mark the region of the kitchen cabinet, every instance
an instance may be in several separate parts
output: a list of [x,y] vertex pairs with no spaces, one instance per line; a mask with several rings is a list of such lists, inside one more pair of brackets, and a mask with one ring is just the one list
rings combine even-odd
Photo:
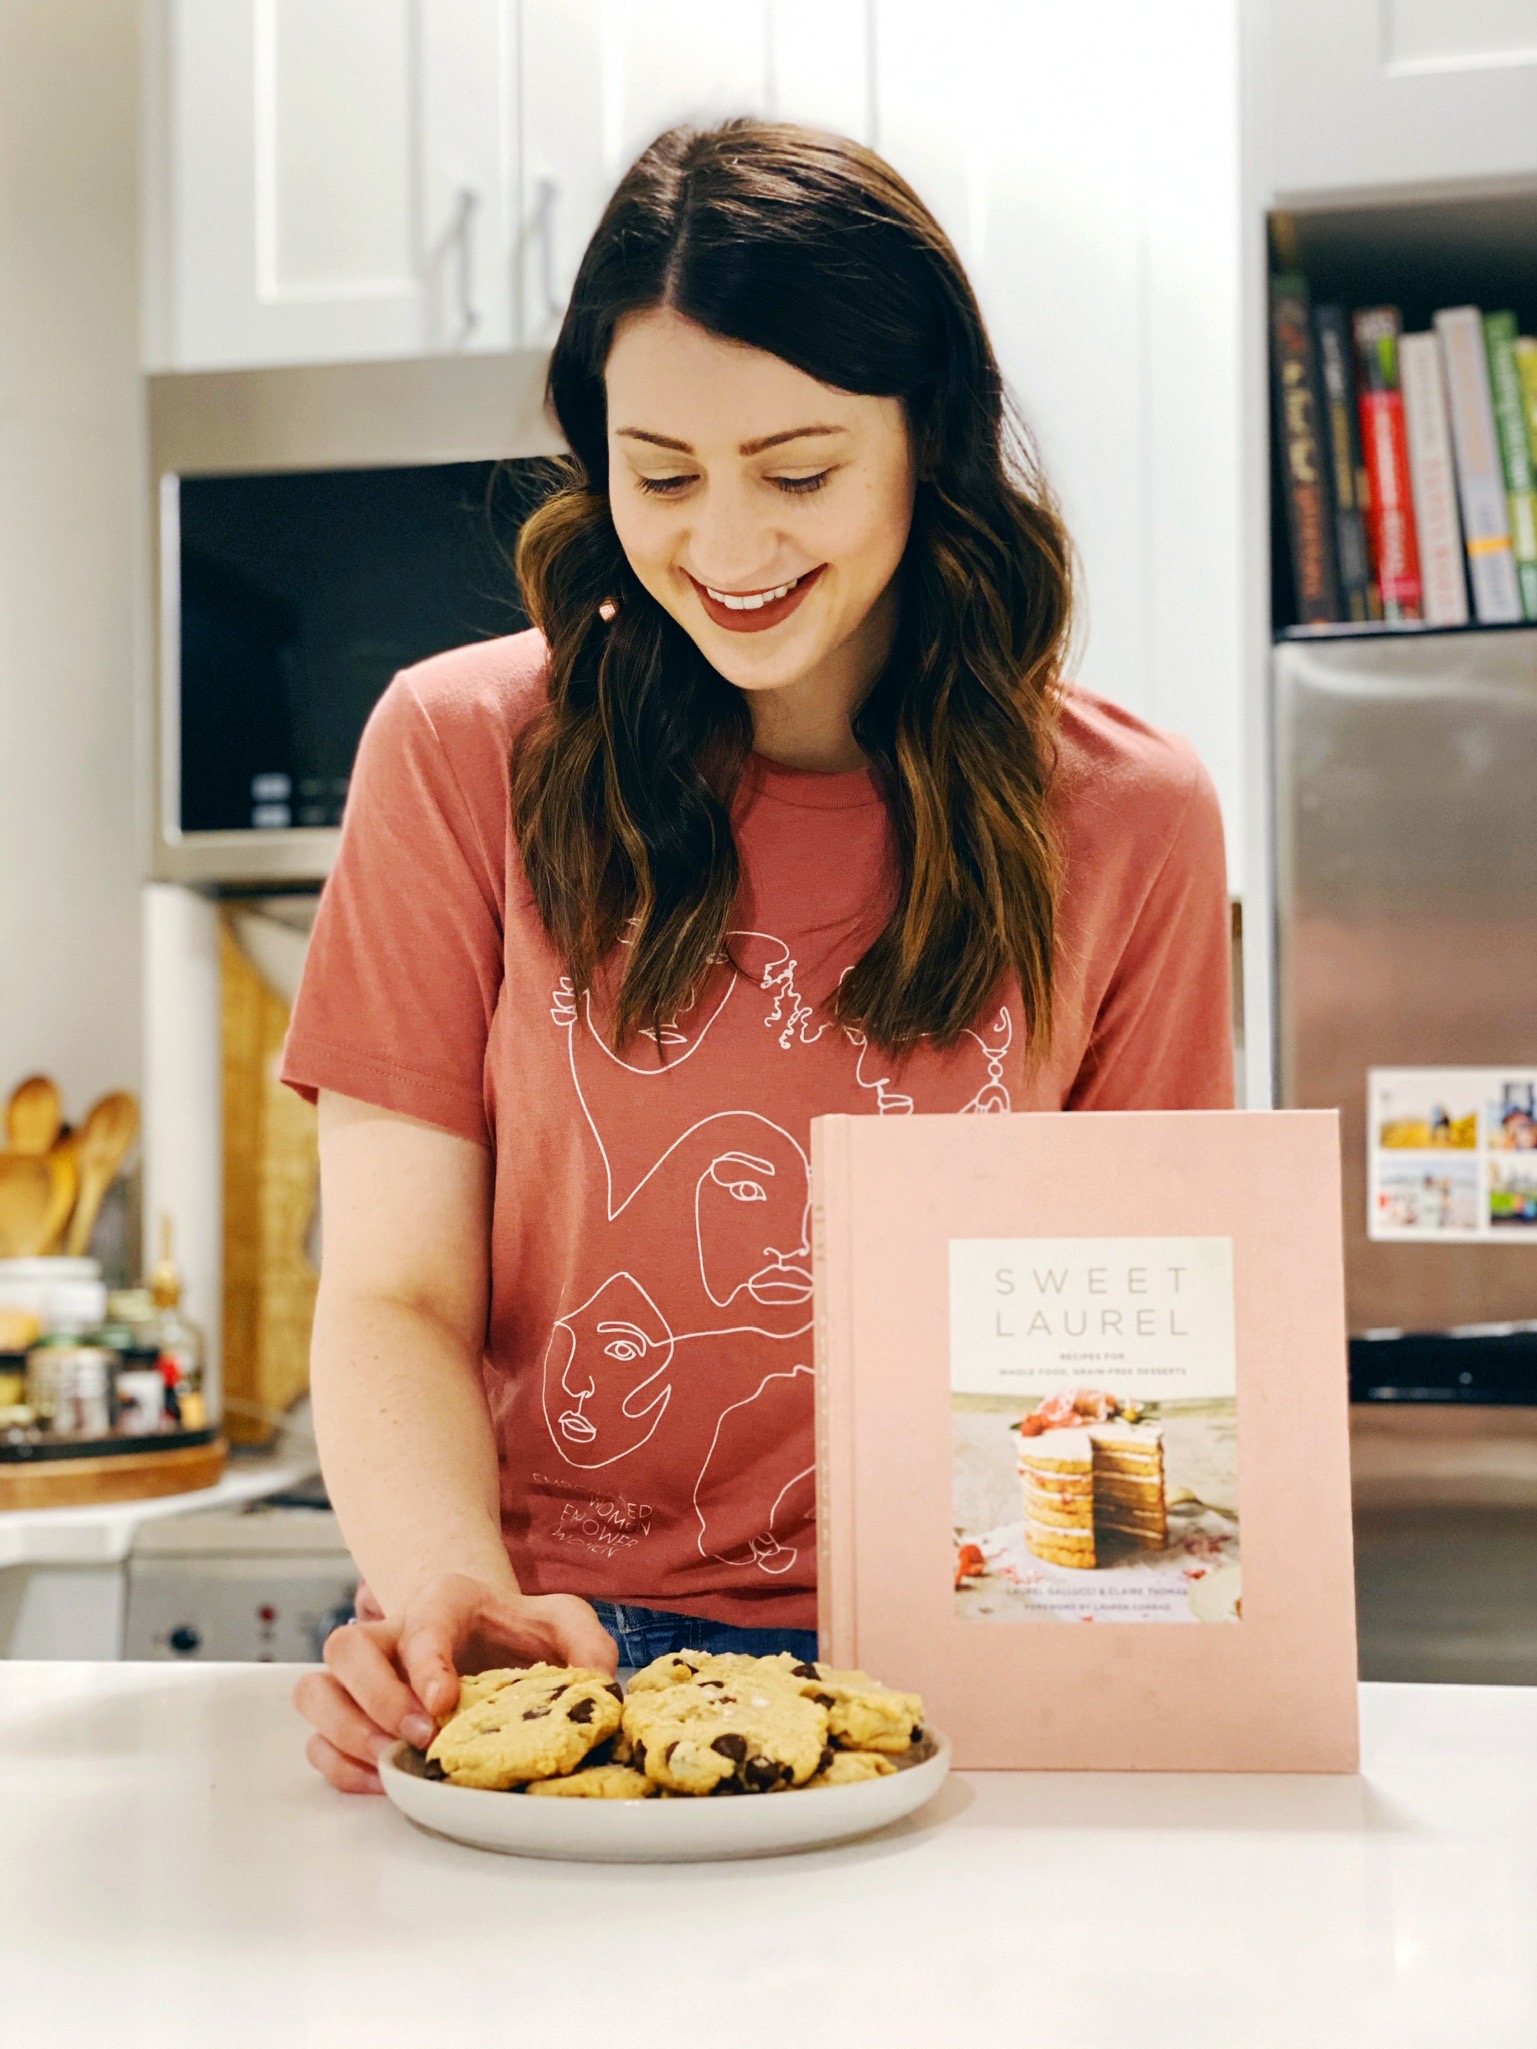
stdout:
[[148,139],[149,356],[152,367],[198,368],[407,355],[464,348],[505,349],[515,341],[512,247],[516,180],[516,0],[157,0],[150,41],[152,132]]
[[1262,676],[1252,646],[1244,503],[1249,425],[1244,384],[1246,239],[1242,199],[1239,9],[1228,0],[1188,0],[1178,9],[1152,9],[1135,0],[1064,9],[1053,0],[968,0],[947,14],[945,35],[935,36],[929,0],[878,0],[875,37],[878,146],[934,209],[966,262],[1003,369],[1059,497],[1080,558],[1080,642],[1074,671],[1086,685],[1193,741],[1216,781],[1227,824],[1230,881],[1236,891],[1244,866],[1246,696]]
[[1273,185],[1279,202],[1325,193],[1347,195],[1376,188],[1524,177],[1537,173],[1537,0],[1270,0],[1269,19]]
[[202,368],[357,359],[546,343],[554,336],[580,256],[619,174],[654,135],[680,119],[709,123],[733,113],[777,114],[867,137],[871,128],[868,0],[474,0],[154,0],[148,49],[151,132],[147,138],[148,361],[153,368]]
[[869,7],[860,0],[677,0],[522,0],[520,62],[522,161],[522,231],[519,238],[523,341],[529,345],[549,344],[557,331],[580,258],[618,179],[642,148],[667,127],[686,121],[704,126],[734,114],[758,114],[804,122],[870,139]]

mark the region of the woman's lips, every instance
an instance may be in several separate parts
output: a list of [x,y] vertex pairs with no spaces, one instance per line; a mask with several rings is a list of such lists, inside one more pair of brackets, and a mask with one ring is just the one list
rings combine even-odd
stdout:
[[801,576],[793,588],[783,598],[751,610],[732,609],[718,603],[698,580],[690,574],[690,580],[708,617],[716,624],[731,632],[761,632],[782,622],[796,610],[825,568],[825,563]]

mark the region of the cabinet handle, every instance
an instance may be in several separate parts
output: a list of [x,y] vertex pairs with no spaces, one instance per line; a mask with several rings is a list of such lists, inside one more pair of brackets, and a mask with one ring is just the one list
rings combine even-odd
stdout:
[[459,307],[459,329],[454,342],[455,347],[464,347],[479,323],[480,317],[474,298],[474,219],[480,204],[479,194],[473,188],[463,187],[458,190],[455,214],[450,237],[456,248]]
[[540,254],[539,273],[544,315],[550,318],[560,318],[565,306],[555,287],[555,209],[559,194],[558,183],[546,176],[537,181],[535,211]]

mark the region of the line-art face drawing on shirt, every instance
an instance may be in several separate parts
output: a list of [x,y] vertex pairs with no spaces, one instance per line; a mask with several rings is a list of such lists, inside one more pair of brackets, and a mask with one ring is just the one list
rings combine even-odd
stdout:
[[987,1079],[965,1107],[963,1113],[1008,1113],[1011,1109],[1011,1096],[1004,1079],[1006,1059],[1013,1042],[1013,1019],[1008,1005],[1004,1003],[985,1035],[969,1029],[964,1036],[972,1038],[981,1049],[987,1065]]
[[828,1027],[826,1020],[812,1028],[815,1009],[797,985],[799,965],[783,941],[770,934],[744,929],[734,929],[725,934],[725,953],[742,972],[727,974],[706,1007],[699,1005],[671,1020],[661,1029],[662,1050],[649,1038],[639,1039],[621,1052],[614,1049],[597,1021],[593,991],[578,996],[569,977],[561,976],[552,995],[551,1016],[561,1028],[581,1025],[598,1051],[615,1066],[639,1077],[656,1078],[676,1070],[702,1047],[711,1028],[734,998],[741,1002],[752,989],[768,995],[763,1021],[783,1050],[817,1041]]
[[779,1127],[763,1122],[761,1132],[749,1132],[747,1146],[716,1152],[696,1182],[694,1212],[701,1277],[708,1300],[720,1309],[730,1307],[743,1292],[762,1308],[805,1306],[812,1295],[809,1234],[809,1167],[801,1150]]
[[722,1412],[694,1488],[694,1506],[699,1525],[698,1546],[701,1556],[732,1566],[751,1566],[775,1578],[793,1569],[802,1551],[815,1542],[815,1470],[811,1368],[804,1364],[767,1374],[752,1393]]
[[866,1034],[856,1027],[845,1027],[846,1036],[856,1050],[856,1079],[860,1087],[875,1092],[877,1115],[907,1115],[913,1113],[915,1106],[911,1097],[893,1088],[891,1076],[876,1071],[889,1057],[870,1047]]
[[544,1357],[543,1410],[552,1440],[570,1464],[588,1469],[608,1465],[627,1456],[653,1436],[672,1397],[673,1385],[667,1376],[676,1342],[664,1316],[642,1286],[627,1272],[612,1275],[587,1301],[555,1322]]

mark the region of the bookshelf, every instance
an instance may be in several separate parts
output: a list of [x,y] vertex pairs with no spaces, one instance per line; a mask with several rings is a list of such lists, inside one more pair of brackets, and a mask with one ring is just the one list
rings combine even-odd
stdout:
[[[1306,279],[1312,306],[1338,304],[1347,310],[1386,305],[1399,307],[1405,334],[1427,331],[1439,309],[1473,304],[1486,312],[1512,310],[1520,334],[1537,334],[1537,186],[1535,181],[1454,191],[1386,193],[1368,200],[1310,202],[1269,213],[1270,271],[1297,272]],[[1531,620],[1499,624],[1479,623],[1470,608],[1470,624],[1457,627],[1418,620],[1301,624],[1273,411],[1276,401],[1272,384],[1271,618],[1273,640],[1354,640],[1447,634],[1500,634],[1531,626]]]

